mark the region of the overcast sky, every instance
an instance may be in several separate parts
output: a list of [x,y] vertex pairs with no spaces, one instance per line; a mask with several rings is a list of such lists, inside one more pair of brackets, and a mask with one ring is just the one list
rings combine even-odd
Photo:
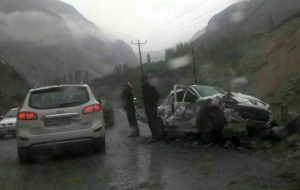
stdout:
[[95,23],[102,31],[111,37],[123,40],[128,43],[132,40],[148,40],[148,44],[143,46],[144,50],[162,50],[168,47],[170,47],[181,41],[188,41],[198,31],[205,27],[209,19],[215,14],[219,12],[231,4],[240,1],[238,0],[61,0],[72,5],[88,19]]

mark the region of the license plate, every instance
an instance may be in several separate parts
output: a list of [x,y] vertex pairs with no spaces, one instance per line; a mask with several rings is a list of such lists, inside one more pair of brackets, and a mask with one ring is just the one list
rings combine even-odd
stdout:
[[56,119],[48,119],[44,121],[45,127],[49,127],[58,126],[71,124],[71,119],[69,118],[58,118]]

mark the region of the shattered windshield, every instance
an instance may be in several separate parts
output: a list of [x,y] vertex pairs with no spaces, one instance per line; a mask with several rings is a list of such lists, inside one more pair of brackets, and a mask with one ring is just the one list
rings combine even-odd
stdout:
[[201,97],[213,96],[214,95],[219,94],[223,94],[224,92],[214,87],[208,86],[193,85],[193,86],[197,91]]

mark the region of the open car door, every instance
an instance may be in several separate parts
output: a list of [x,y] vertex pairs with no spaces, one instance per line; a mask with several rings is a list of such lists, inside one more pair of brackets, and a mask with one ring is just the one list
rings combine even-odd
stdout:
[[194,105],[197,99],[197,96],[189,87],[180,85],[175,85],[174,90],[174,107],[172,117],[169,122],[173,124],[172,125],[176,127],[176,131],[177,130],[185,132],[197,132],[195,126],[195,116]]

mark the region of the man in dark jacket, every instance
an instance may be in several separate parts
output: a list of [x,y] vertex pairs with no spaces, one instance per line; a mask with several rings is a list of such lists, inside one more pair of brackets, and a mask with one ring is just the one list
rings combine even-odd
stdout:
[[138,137],[139,135],[139,129],[136,117],[136,112],[134,102],[134,97],[132,91],[132,85],[129,83],[127,83],[123,92],[122,93],[122,97],[124,108],[127,114],[128,121],[132,131],[129,137]]
[[158,118],[157,105],[158,105],[159,95],[155,88],[150,84],[146,76],[144,76],[141,78],[142,86],[142,91],[144,104],[146,116],[147,116],[149,127],[152,134],[152,138],[151,141],[156,141],[160,140],[163,136],[163,130],[160,125]]

